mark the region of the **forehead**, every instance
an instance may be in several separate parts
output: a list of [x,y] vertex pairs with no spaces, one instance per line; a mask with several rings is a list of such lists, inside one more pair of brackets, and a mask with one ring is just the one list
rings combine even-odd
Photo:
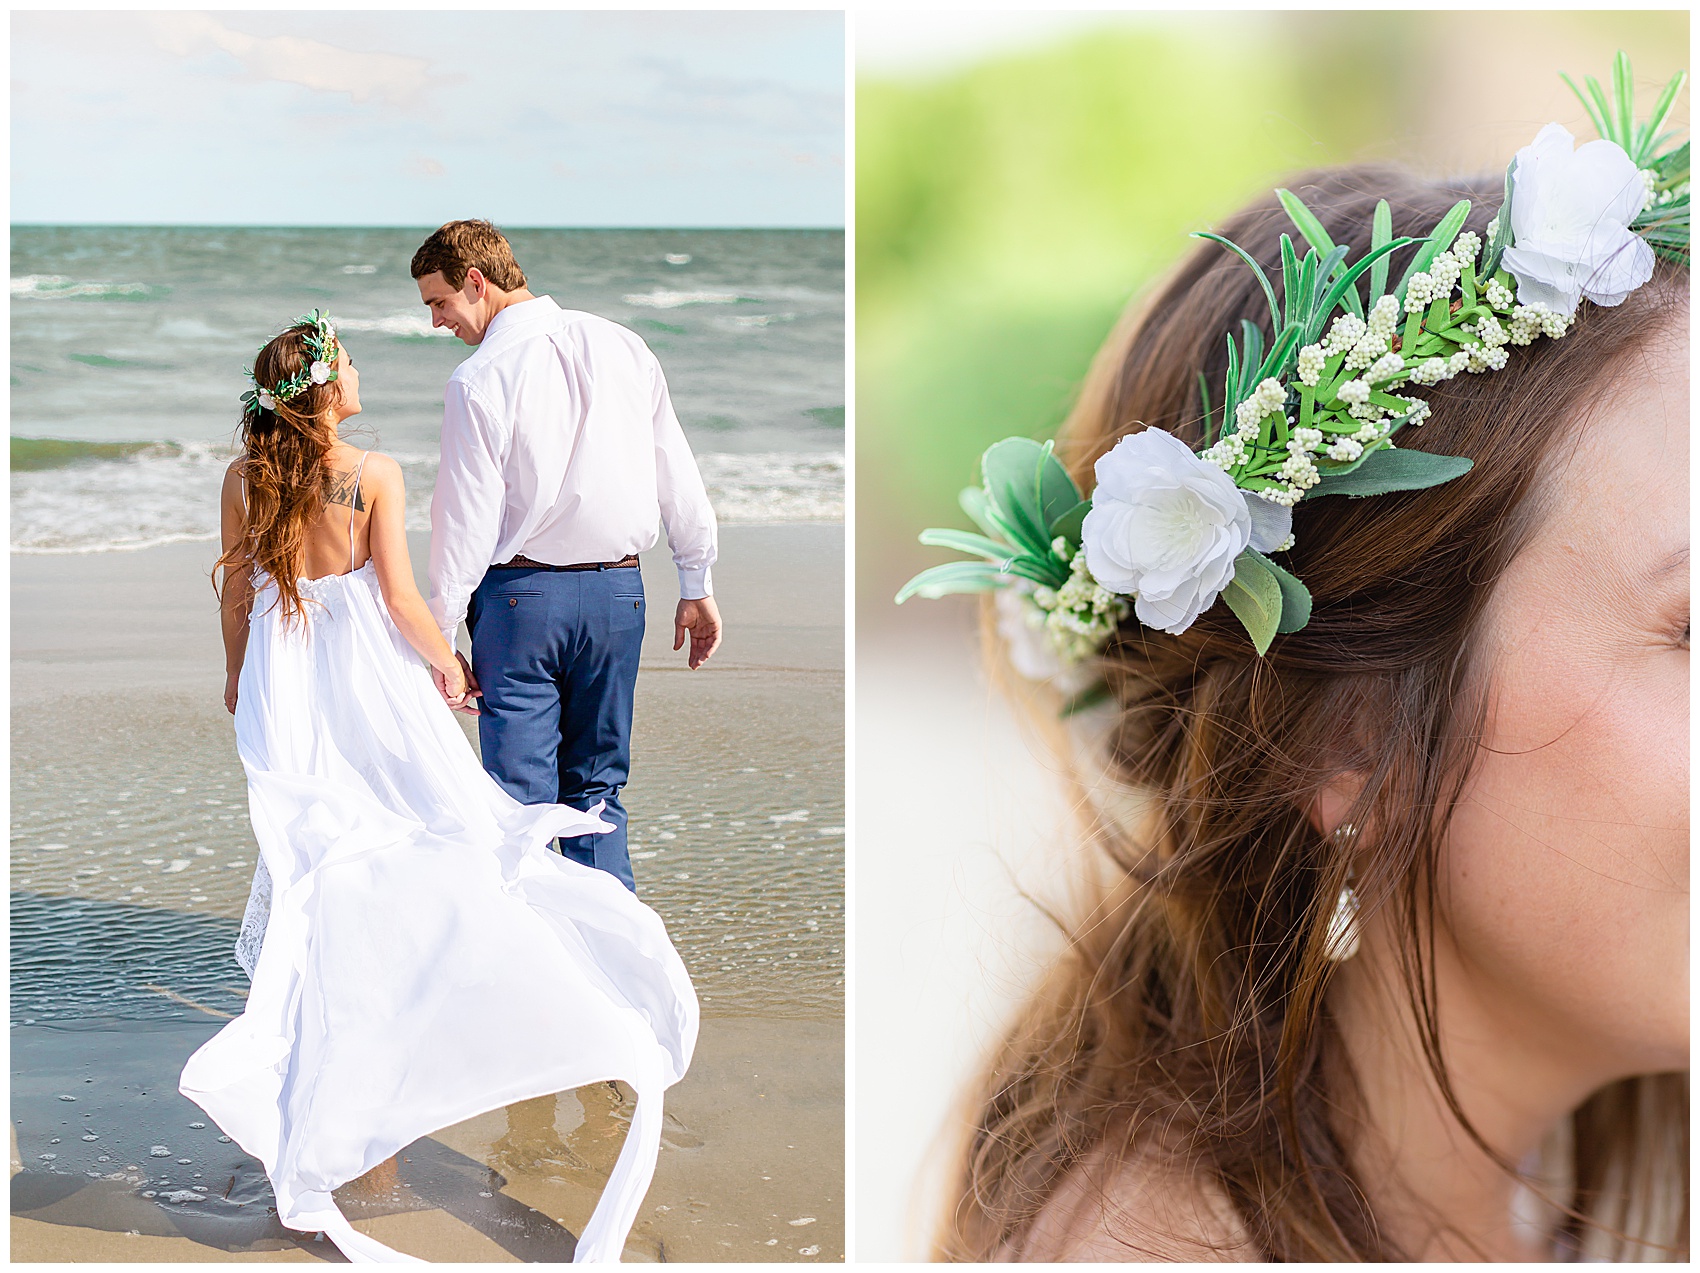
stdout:
[[428,303],[458,295],[458,290],[449,286],[441,272],[437,271],[420,277],[416,280],[422,300]]
[[1662,341],[1628,359],[1579,432],[1568,455],[1562,456],[1550,476],[1548,522],[1530,546],[1535,556],[1574,569],[1581,565],[1629,580],[1686,548],[1689,538],[1689,369],[1685,329],[1680,340]]

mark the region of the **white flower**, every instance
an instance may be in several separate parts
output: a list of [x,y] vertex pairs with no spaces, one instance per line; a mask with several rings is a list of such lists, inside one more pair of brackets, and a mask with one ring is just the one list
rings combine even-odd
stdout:
[[1149,428],[1124,438],[1095,464],[1097,483],[1082,531],[1087,566],[1098,583],[1113,592],[1136,596],[1135,612],[1141,623],[1174,634],[1183,633],[1233,579],[1236,558],[1249,546],[1270,552],[1292,532],[1289,507],[1249,497],[1218,467],[1198,457],[1181,441],[1161,429]]
[[1561,316],[1571,315],[1582,297],[1612,307],[1650,278],[1655,260],[1651,248],[1627,227],[1641,211],[1646,189],[1637,169],[1621,147],[1602,138],[1575,148],[1573,135],[1557,123],[1544,126],[1532,144],[1517,152],[1511,209],[1513,244],[1503,255],[1503,264],[1518,280],[1518,300],[1525,304],[1542,303]]
[[321,360],[315,360],[309,368],[309,377],[313,384],[318,385],[324,384],[330,379],[331,370],[330,365]]
[[257,394],[258,403],[261,408],[269,411],[275,409],[276,403],[272,394],[261,389]]

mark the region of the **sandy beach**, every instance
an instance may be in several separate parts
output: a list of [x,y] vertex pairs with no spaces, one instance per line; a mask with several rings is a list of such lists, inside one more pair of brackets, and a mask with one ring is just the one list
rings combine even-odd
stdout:
[[[263,1173],[175,1090],[183,1059],[240,1008],[245,981],[229,952],[255,859],[240,767],[222,702],[222,657],[208,572],[213,546],[193,542],[128,553],[12,557],[13,1261],[340,1260],[333,1247],[278,1227]],[[650,606],[627,799],[639,891],[667,922],[704,1003],[702,1036],[690,1074],[670,1093],[662,1159],[625,1255],[630,1260],[841,1260],[843,1256],[843,528],[835,524],[724,527],[715,589],[730,635],[711,665],[691,674],[671,648],[675,580],[664,546],[643,561]],[[415,1142],[396,1164],[338,1192],[355,1225],[399,1249],[436,1261],[565,1260],[620,1144],[629,1095],[606,1085],[498,1110]]]

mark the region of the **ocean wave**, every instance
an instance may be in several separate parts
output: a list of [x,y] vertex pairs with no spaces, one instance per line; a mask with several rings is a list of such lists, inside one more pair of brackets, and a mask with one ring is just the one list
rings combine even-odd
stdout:
[[716,321],[716,325],[743,330],[766,328],[774,324],[795,321],[796,314],[787,312],[776,314],[750,315],[735,316]]
[[443,337],[454,338],[449,329],[432,327],[429,317],[413,313],[400,313],[381,318],[337,318],[335,322],[338,330],[365,332],[374,332],[404,338],[432,338]]
[[844,301],[843,291],[829,292],[793,285],[787,286],[759,287],[750,289],[744,295],[750,300],[788,302],[842,308]]
[[699,291],[675,291],[658,288],[647,294],[628,294],[621,298],[626,304],[657,309],[668,309],[701,304],[732,304],[747,299],[735,292]]
[[10,279],[10,294],[13,300],[103,299],[122,300],[146,300],[169,294],[171,290],[168,286],[139,283],[118,283],[102,281],[79,281],[56,275],[29,275]]
[[[218,540],[218,494],[233,451],[228,443],[199,441],[99,442],[13,438],[12,443],[11,550],[23,554],[67,554],[135,550],[168,543]],[[845,506],[845,460],[842,454],[777,452],[737,454],[707,452],[696,457],[715,511],[723,525],[843,521]],[[406,526],[410,531],[427,531],[438,458],[434,452],[390,452],[403,469],[407,490]]]
[[703,453],[696,458],[718,520],[723,524],[745,524],[843,521],[845,514],[845,456],[835,453],[766,452],[741,454]]

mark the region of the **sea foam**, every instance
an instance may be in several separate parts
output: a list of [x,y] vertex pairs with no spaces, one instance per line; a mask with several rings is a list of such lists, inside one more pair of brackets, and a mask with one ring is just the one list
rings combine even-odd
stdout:
[[142,300],[169,293],[170,288],[135,282],[80,281],[57,275],[31,275],[9,279],[11,299],[17,300],[101,299]]
[[[219,534],[218,503],[224,472],[234,454],[223,442],[73,443],[50,440],[13,439],[14,465],[11,480],[11,549],[20,554],[68,554],[136,550],[168,543],[217,540]],[[696,457],[718,519],[724,524],[835,522],[844,519],[845,460],[841,454],[774,452],[735,454],[706,452]],[[438,457],[432,452],[388,452],[402,467],[407,485],[407,529],[427,532]]]

